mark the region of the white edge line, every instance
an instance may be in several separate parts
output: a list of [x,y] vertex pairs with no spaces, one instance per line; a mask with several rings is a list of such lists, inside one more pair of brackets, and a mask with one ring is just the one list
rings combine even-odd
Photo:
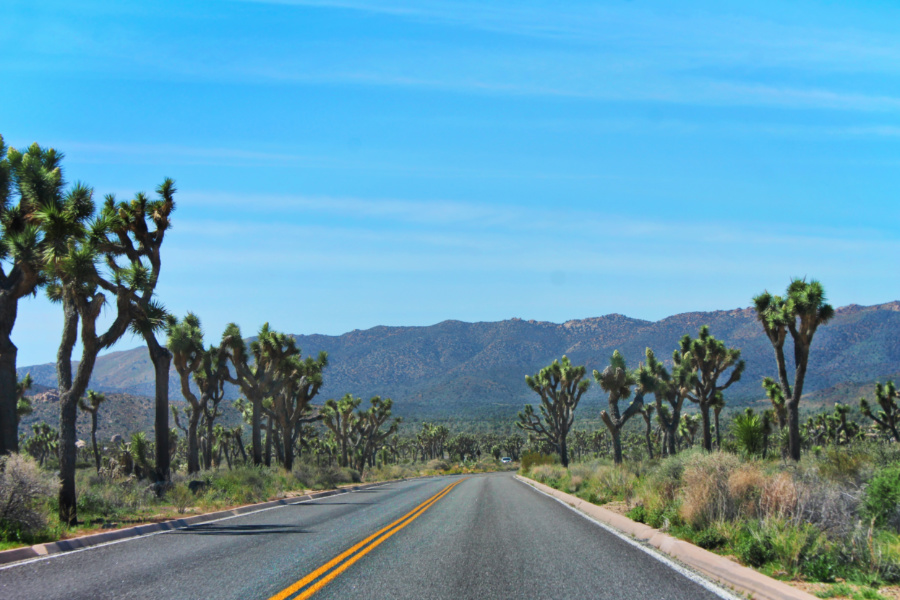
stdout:
[[689,580],[726,600],[745,600],[739,596],[735,595],[699,574],[676,562],[659,551],[643,544],[612,527],[596,519],[572,506],[516,477],[517,481],[534,491],[543,495],[559,503],[563,506],[629,544],[644,552],[677,572]]
[[240,517],[244,517],[266,511],[329,498],[349,493],[355,493],[359,491],[364,491],[398,482],[385,482],[360,490],[342,491],[323,498],[312,498],[296,502],[289,502],[236,515],[232,515],[211,520],[200,523],[160,531],[137,535],[121,539],[56,553],[15,562],[0,567],[0,571],[6,570],[36,562],[59,558],[103,547],[147,538],[162,534],[171,533],[188,529],[201,525],[218,522]]

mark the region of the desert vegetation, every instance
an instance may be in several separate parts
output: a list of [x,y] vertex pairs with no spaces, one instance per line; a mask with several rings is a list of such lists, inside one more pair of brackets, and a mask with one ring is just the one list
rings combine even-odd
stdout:
[[[521,472],[534,479],[598,504],[608,504],[628,516],[780,578],[836,584],[818,592],[824,597],[879,597],[875,591],[859,592],[847,582],[866,587],[900,583],[900,450],[896,433],[897,393],[893,382],[877,383],[873,399],[860,398],[858,406],[836,405],[832,411],[800,416],[801,395],[814,332],[833,315],[820,282],[794,279],[783,297],[765,293],[753,298],[759,320],[775,350],[775,376],[762,379],[761,389],[772,408],[735,411],[723,421],[719,420],[726,403],[725,390],[740,378],[744,368],[739,349],[727,348],[702,327],[697,338],[684,337],[672,355],[671,370],[658,361],[653,349],[646,349],[644,361],[631,371],[618,351],[603,372],[594,371],[594,378],[608,396],[609,408],[601,414],[607,430],[572,430],[572,441],[565,444],[574,459],[567,464],[557,453],[561,445],[532,424],[528,443],[542,447],[522,456]],[[792,339],[794,376],[790,381],[784,345]],[[626,420],[642,413],[646,427],[624,428]],[[560,388],[566,385],[565,373],[583,373],[584,367],[573,367],[561,372]],[[554,405],[540,407],[544,420],[556,413]],[[684,412],[684,399],[698,407],[698,412]],[[618,405],[621,399],[633,399],[623,412]],[[656,401],[645,409],[645,397],[653,394]],[[524,416],[535,414],[527,410],[519,416],[524,429]]]

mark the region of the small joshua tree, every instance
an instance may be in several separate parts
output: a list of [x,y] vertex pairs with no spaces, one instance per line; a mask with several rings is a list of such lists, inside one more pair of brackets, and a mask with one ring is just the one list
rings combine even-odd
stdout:
[[86,397],[80,399],[79,406],[82,411],[91,414],[91,433],[92,447],[95,461],[96,469],[99,475],[101,467],[101,460],[96,435],[98,424],[98,414],[100,405],[106,400],[105,395],[88,389]]
[[866,398],[860,398],[859,402],[862,414],[871,419],[884,431],[889,433],[895,441],[900,442],[900,433],[898,433],[898,425],[900,425],[900,406],[897,401],[899,395],[893,381],[889,381],[885,384],[877,383],[875,389],[875,400],[881,410],[875,413]]
[[568,455],[567,438],[574,420],[574,412],[581,398],[590,386],[590,380],[584,380],[586,371],[584,366],[573,366],[567,356],[563,356],[561,361],[555,361],[532,376],[526,376],[526,385],[540,397],[539,414],[535,412],[532,404],[527,404],[522,412],[518,413],[517,426],[534,434],[536,438],[549,444],[558,452],[563,466],[568,467],[569,460]]

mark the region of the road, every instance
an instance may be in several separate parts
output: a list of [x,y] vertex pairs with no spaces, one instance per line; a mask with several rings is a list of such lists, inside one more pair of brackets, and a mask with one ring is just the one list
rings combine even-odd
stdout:
[[100,599],[159,598],[236,600],[370,598],[399,599],[456,599],[573,598],[665,600],[709,600],[726,597],[701,586],[633,545],[615,536],[556,501],[515,480],[509,472],[485,475],[410,480],[312,501],[14,565],[0,569],[0,599]]

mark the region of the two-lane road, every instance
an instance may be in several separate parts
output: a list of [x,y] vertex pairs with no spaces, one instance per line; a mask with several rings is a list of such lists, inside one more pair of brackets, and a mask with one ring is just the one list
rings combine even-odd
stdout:
[[424,599],[597,598],[606,599],[711,600],[728,596],[700,585],[626,541],[621,540],[571,510],[505,474],[411,480],[279,508],[11,566],[0,569],[0,599],[165,598],[241,600],[355,598]]

